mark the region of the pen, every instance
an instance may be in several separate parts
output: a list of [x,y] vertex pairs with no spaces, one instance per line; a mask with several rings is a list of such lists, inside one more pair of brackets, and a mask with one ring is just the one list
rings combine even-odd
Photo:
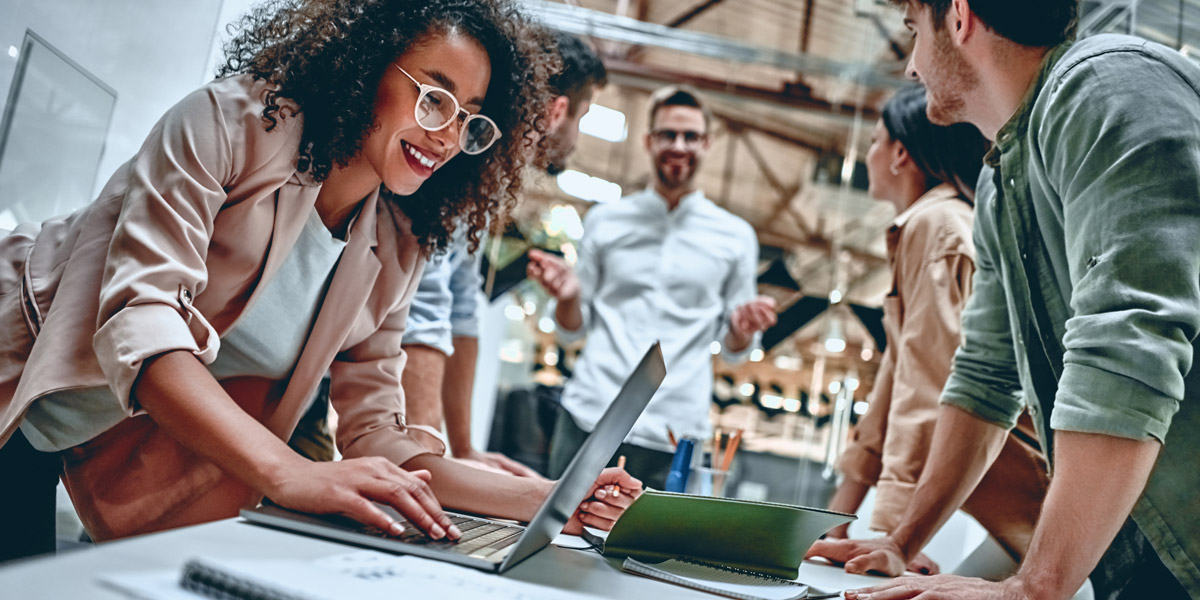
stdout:
[[726,447],[722,462],[721,471],[728,471],[735,453],[742,437],[743,433],[743,429],[738,429],[732,437]]
[[[617,467],[620,469],[624,469],[626,461],[625,455],[619,455],[617,463]],[[614,484],[612,487],[612,493],[614,497],[620,496],[620,491],[621,489],[619,485]]]
[[834,593],[819,595],[808,595],[804,597],[804,600],[826,600],[835,598],[839,598],[843,597],[843,593],[839,592],[838,593]]

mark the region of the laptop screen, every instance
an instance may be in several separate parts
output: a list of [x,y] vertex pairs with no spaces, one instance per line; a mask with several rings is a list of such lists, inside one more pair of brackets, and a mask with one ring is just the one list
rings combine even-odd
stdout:
[[528,526],[526,532],[501,566],[501,570],[508,568],[545,546],[558,534],[590,490],[596,479],[630,431],[664,379],[666,371],[660,344],[656,342],[647,352],[623,386],[610,406],[585,441]]

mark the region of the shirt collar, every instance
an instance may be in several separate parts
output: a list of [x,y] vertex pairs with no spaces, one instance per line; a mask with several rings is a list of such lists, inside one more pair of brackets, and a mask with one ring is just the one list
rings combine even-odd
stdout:
[[1049,51],[1043,59],[1041,69],[1029,87],[1016,111],[1006,124],[998,132],[994,145],[985,157],[985,162],[994,168],[999,167],[1000,155],[1019,141],[1027,129],[1033,107],[1052,71],[1062,57],[1074,42],[1068,41],[1055,47]]
[[892,223],[891,230],[901,230],[914,215],[928,207],[946,200],[959,200],[959,192],[952,184],[943,183],[929,190],[916,201],[896,217]]
[[644,195],[652,205],[659,207],[666,212],[670,212],[679,213],[699,203],[705,199],[703,190],[698,189],[682,197],[675,211],[667,211],[668,204],[666,199],[651,185],[644,190]]

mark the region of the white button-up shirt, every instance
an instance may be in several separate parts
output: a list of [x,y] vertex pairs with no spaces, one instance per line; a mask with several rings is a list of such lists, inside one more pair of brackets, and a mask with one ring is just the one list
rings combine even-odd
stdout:
[[674,210],[651,188],[616,202],[594,207],[587,213],[575,271],[580,281],[583,325],[577,332],[559,328],[559,337],[566,343],[587,335],[587,344],[564,391],[563,405],[582,429],[592,430],[646,350],[657,340],[661,340],[667,368],[665,380],[628,437],[629,443],[656,450],[672,452],[667,433],[668,425],[676,436],[709,437],[711,427],[708,417],[713,377],[710,344],[720,340],[726,360],[739,362],[758,342],[758,338],[736,356],[724,351],[724,338],[734,309],[755,297],[758,253],[757,235],[747,222],[710,202],[700,191],[685,196]]

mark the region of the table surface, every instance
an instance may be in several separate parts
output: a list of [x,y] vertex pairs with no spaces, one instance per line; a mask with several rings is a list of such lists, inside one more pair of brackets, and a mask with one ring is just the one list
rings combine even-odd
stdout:
[[[57,556],[27,560],[0,568],[0,596],[15,598],[73,598],[118,599],[127,597],[100,585],[99,577],[114,573],[146,570],[179,569],[191,557],[212,557],[229,560],[272,558],[311,560],[354,551],[354,547],[257,526],[238,519],[222,521],[98,545]],[[504,573],[503,577],[600,598],[652,598],[656,600],[716,598],[712,595],[620,572],[619,562],[604,557],[593,551],[564,548],[551,545]],[[879,583],[879,578],[846,574],[839,568],[807,562],[801,568],[801,580],[820,589],[850,589]]]

